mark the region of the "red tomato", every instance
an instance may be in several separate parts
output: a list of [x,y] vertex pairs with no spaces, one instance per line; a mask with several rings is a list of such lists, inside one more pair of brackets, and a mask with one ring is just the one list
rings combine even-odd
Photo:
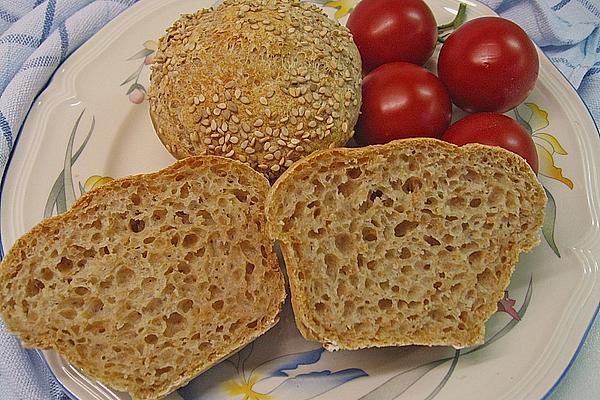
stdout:
[[437,28],[434,16],[428,6],[421,0],[361,0],[350,15],[346,25],[350,30],[361,55],[364,74],[383,64],[400,61],[422,65],[431,57],[437,42]]
[[370,73],[363,79],[362,88],[362,100],[361,113],[356,127],[357,141],[366,144],[382,144],[396,139],[421,136],[432,137],[440,137],[447,128],[451,119],[451,103],[448,93],[439,79],[429,71],[417,65],[406,63],[389,63],[381,66]]
[[494,17],[482,17],[465,23],[448,37],[442,47],[438,61],[438,75],[447,87],[453,101],[459,107],[468,112],[485,111],[506,112],[523,102],[533,89],[538,75],[539,61],[535,46],[524,31],[517,25],[505,19]]
[[468,143],[478,143],[487,145],[498,146],[517,154],[524,158],[529,164],[537,175],[538,169],[538,156],[534,142],[530,134],[517,122],[511,118],[505,115],[491,112],[478,113],[472,114],[456,122],[443,134],[442,139],[451,143],[461,146]]

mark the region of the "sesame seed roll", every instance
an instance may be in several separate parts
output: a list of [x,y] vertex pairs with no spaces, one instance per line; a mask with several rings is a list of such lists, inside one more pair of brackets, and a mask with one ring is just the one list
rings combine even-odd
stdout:
[[149,91],[150,113],[157,134],[169,152],[178,159],[201,154],[219,155],[242,161],[272,179],[276,178],[295,161],[317,150],[344,145],[351,137],[359,113],[361,100],[361,65],[359,53],[347,29],[325,15],[317,6],[295,0],[226,0],[214,10],[205,9],[182,17],[171,26],[160,40],[152,71]]

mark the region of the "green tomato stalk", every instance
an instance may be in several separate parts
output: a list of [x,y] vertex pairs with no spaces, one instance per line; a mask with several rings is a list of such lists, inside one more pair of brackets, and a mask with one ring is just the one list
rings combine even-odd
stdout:
[[447,31],[452,30],[457,28],[464,23],[466,16],[467,5],[464,3],[460,3],[459,8],[457,14],[454,19],[450,22],[445,24],[440,25],[437,27],[438,31],[438,42],[443,43],[447,37],[452,33]]

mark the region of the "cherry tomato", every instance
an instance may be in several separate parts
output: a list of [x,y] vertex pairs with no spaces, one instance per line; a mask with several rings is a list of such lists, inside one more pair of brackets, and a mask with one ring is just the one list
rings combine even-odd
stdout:
[[443,134],[442,139],[451,143],[461,146],[468,143],[478,143],[487,145],[498,146],[517,154],[524,158],[529,164],[536,175],[538,171],[538,157],[534,141],[529,133],[517,122],[511,118],[502,114],[491,112],[484,112],[472,114],[456,122]]
[[433,13],[422,0],[361,0],[350,15],[346,25],[350,30],[361,55],[363,66],[363,72],[367,73],[382,64],[400,61],[422,65],[431,57],[437,42],[437,27]]
[[535,46],[524,31],[519,26],[508,20],[496,17],[481,17],[465,23],[450,35],[443,44],[438,61],[438,75],[447,87],[453,101],[459,107],[468,112],[483,111],[505,112],[515,107],[526,99],[533,89],[538,75],[539,61]]
[[444,86],[436,76],[422,67],[412,64],[400,62],[385,64],[370,72],[363,80],[361,113],[356,127],[357,139],[362,144],[382,144],[396,139],[421,136],[432,137],[440,137],[447,128],[451,119],[451,102],[448,94]]

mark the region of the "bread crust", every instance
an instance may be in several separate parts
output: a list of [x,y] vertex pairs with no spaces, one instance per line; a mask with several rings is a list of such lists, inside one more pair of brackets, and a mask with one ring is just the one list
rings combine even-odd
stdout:
[[277,2],[265,0],[226,0],[213,10],[200,10],[194,14],[184,15],[170,27],[160,41],[152,69],[149,91],[150,113],[157,135],[170,153],[177,158],[203,154],[221,155],[242,161],[271,179],[275,179],[294,162],[316,150],[343,145],[351,138],[361,105],[361,63],[359,53],[348,29],[328,17],[316,5],[296,0]]
[[[285,298],[285,293],[283,277],[270,242],[264,233],[265,218],[263,213],[264,201],[270,185],[265,177],[240,162],[216,156],[198,156],[184,159],[158,172],[117,179],[85,194],[75,202],[69,211],[42,221],[17,240],[0,264],[0,310],[8,329],[19,336],[25,346],[46,349],[55,349],[74,365],[90,376],[103,382],[118,390],[129,392],[134,399],[151,399],[160,398],[179,387],[184,385],[196,376],[265,332],[278,322],[280,309]],[[217,193],[222,188],[216,185],[227,180],[232,186],[223,186],[223,193],[233,193],[242,197],[239,203],[230,203],[237,209],[249,217],[248,225],[235,228],[253,235],[253,242],[243,242],[244,250],[254,254],[252,268],[255,274],[265,274],[259,278],[246,275],[245,279],[254,280],[258,288],[268,295],[268,299],[245,300],[250,306],[243,308],[237,307],[238,314],[244,314],[251,318],[256,317],[253,323],[236,329],[247,332],[242,336],[233,331],[227,332],[229,339],[214,345],[214,351],[202,359],[200,350],[188,359],[179,360],[185,364],[180,369],[169,360],[160,360],[152,355],[165,349],[154,345],[157,341],[160,346],[164,339],[158,332],[144,337],[146,347],[140,348],[141,354],[132,351],[141,341],[118,332],[128,323],[135,324],[135,320],[129,321],[129,317],[137,312],[143,314],[139,307],[127,314],[119,312],[105,316],[109,318],[100,331],[89,333],[87,337],[91,353],[78,354],[79,339],[84,335],[78,335],[71,331],[71,322],[68,318],[64,320],[64,331],[59,331],[56,325],[50,331],[39,322],[40,314],[49,313],[56,314],[61,312],[56,303],[67,300],[63,295],[65,290],[72,290],[71,282],[81,284],[81,288],[75,288],[75,294],[85,291],[85,302],[75,311],[88,310],[88,304],[100,298],[103,303],[102,309],[95,309],[95,313],[102,313],[105,306],[110,307],[106,297],[100,294],[103,289],[101,282],[81,283],[89,268],[104,268],[106,272],[96,271],[95,276],[109,275],[119,268],[117,275],[125,265],[133,275],[132,281],[141,280],[141,276],[136,277],[138,270],[132,267],[137,263],[150,271],[143,283],[135,282],[133,290],[125,294],[116,293],[116,304],[125,303],[141,289],[140,298],[152,298],[157,293],[152,285],[155,280],[161,281],[164,268],[155,262],[180,266],[180,273],[199,278],[198,271],[212,270],[215,275],[233,273],[240,268],[233,267],[237,262],[233,255],[223,255],[214,261],[213,267],[207,266],[205,258],[185,260],[176,246],[167,256],[162,249],[159,234],[145,252],[150,260],[154,246],[157,252],[154,264],[135,258],[136,262],[118,259],[104,264],[94,262],[95,255],[89,254],[82,266],[71,264],[66,284],[54,278],[47,280],[43,275],[51,271],[54,277],[62,276],[63,271],[56,267],[56,259],[61,257],[63,249],[68,257],[67,250],[54,243],[56,238],[62,238],[62,231],[68,231],[80,219],[87,220],[87,215],[92,214],[110,199],[116,200],[116,204],[127,204],[141,202],[141,207],[133,207],[134,213],[147,211],[151,214],[152,208],[145,210],[143,206],[162,194],[145,190],[162,186],[165,192],[179,187],[179,192],[169,191],[169,201],[179,202],[182,198],[203,192],[198,189],[202,178],[208,176],[207,181]],[[184,344],[196,340],[202,342],[202,338],[179,336],[178,331],[196,333],[195,325],[201,325],[221,314],[213,312],[213,308],[230,309],[222,300],[203,306],[194,304],[202,299],[197,296],[193,301],[182,297],[185,292],[189,295],[189,285],[180,280],[182,285],[172,284],[169,294],[159,294],[159,312],[164,312],[172,303],[174,308],[169,317],[165,316],[159,324],[167,336],[172,336],[174,340],[168,339],[171,354],[181,350]],[[191,240],[187,244],[184,232],[193,232],[202,222],[194,216],[176,213],[173,221],[168,221],[183,238],[177,239],[180,246],[195,249],[194,244],[203,240],[199,233],[190,235]],[[100,356],[109,358],[115,356],[108,350],[112,345],[122,349],[124,359],[139,359],[126,371],[110,365],[100,369],[94,363]],[[136,250],[130,242],[138,229],[144,229],[139,222],[130,222],[133,232],[125,233],[121,244],[112,247],[111,252],[119,253],[118,247],[133,248],[129,254],[139,255],[142,250]],[[141,361],[150,372],[156,370],[166,374],[170,378],[150,382],[146,376],[135,375]],[[44,248],[57,247],[59,255],[53,257],[46,251],[46,259],[37,259],[38,265],[32,265],[28,260],[36,255],[35,251]],[[106,237],[116,235],[107,224],[110,218],[100,218]],[[57,291],[45,297],[47,304],[35,304],[35,298],[45,291]],[[170,317],[176,317],[175,326],[178,330],[168,332]],[[209,232],[223,231],[229,227],[216,224]],[[245,296],[241,286],[228,293],[234,295]],[[56,287],[63,287],[63,294],[50,287],[57,281]],[[151,229],[151,220],[144,218],[146,230]],[[92,312],[88,320],[98,322],[98,317]],[[162,203],[155,205],[155,210],[162,212]],[[211,346],[211,343],[201,343],[197,348]],[[220,271],[226,265],[232,265],[231,270]],[[209,276],[206,285],[217,282]],[[234,275],[229,278],[234,286],[237,282]],[[232,242],[231,251],[240,251]],[[172,256],[182,258],[174,261],[167,259]],[[87,246],[82,241],[74,246]],[[200,291],[205,283],[201,283],[196,290]],[[32,287],[22,280],[34,282]],[[247,193],[240,193],[240,188],[247,189]],[[235,314],[236,307],[232,307],[230,314]],[[205,315],[200,319],[191,318],[198,315]],[[214,336],[214,332],[209,330],[207,335]],[[28,303],[23,311],[23,301]],[[114,338],[104,343],[106,337]],[[252,287],[247,283],[247,292]],[[96,297],[88,300],[92,293]],[[92,343],[103,343],[94,347]],[[242,222],[233,220],[234,225]],[[260,305],[259,300],[268,302]],[[236,315],[243,321],[243,315]],[[173,377],[168,375],[174,371]]]
[[[272,239],[279,241],[287,269],[296,324],[304,337],[321,343],[329,350],[390,346],[417,345],[449,345],[459,348],[483,342],[485,330],[484,322],[496,311],[496,302],[502,298],[503,292],[509,283],[520,253],[533,249],[539,242],[539,230],[542,224],[546,198],[544,190],[526,161],[519,156],[498,147],[473,144],[460,147],[434,139],[416,138],[395,141],[384,145],[377,145],[360,148],[342,148],[319,151],[296,163],[281,176],[272,187],[267,197],[267,232]],[[492,170],[501,166],[518,175],[515,179],[526,181],[532,192],[528,195],[533,207],[530,222],[516,247],[506,254],[506,261],[500,269],[497,284],[482,308],[480,320],[473,324],[470,331],[452,339],[433,334],[423,333],[408,335],[399,328],[390,335],[380,339],[375,336],[349,339],[347,335],[336,334],[342,329],[327,329],[339,321],[333,321],[317,313],[314,308],[318,296],[307,291],[309,279],[302,277],[327,266],[321,260],[323,254],[301,249],[308,247],[304,225],[313,222],[304,218],[299,205],[294,209],[294,203],[304,204],[323,199],[327,192],[327,187],[316,195],[311,195],[315,178],[330,172],[334,178],[354,168],[362,170],[361,178],[368,170],[381,169],[393,158],[402,155],[413,156],[417,154],[461,155],[466,160],[472,155],[483,163],[488,163]],[[377,326],[376,320],[379,314],[370,314],[366,323]],[[336,301],[340,302],[346,297],[342,296],[323,302],[325,308]],[[344,210],[349,219],[355,215],[356,208]],[[324,214],[336,207],[321,207]],[[292,218],[294,222],[291,229],[285,226]],[[417,204],[406,204],[406,208],[417,207]],[[301,261],[299,255],[302,250],[304,257]],[[329,288],[330,282],[326,282],[325,287]],[[326,235],[334,234],[326,230]],[[396,283],[389,281],[390,286]],[[457,165],[461,168],[467,165]]]

